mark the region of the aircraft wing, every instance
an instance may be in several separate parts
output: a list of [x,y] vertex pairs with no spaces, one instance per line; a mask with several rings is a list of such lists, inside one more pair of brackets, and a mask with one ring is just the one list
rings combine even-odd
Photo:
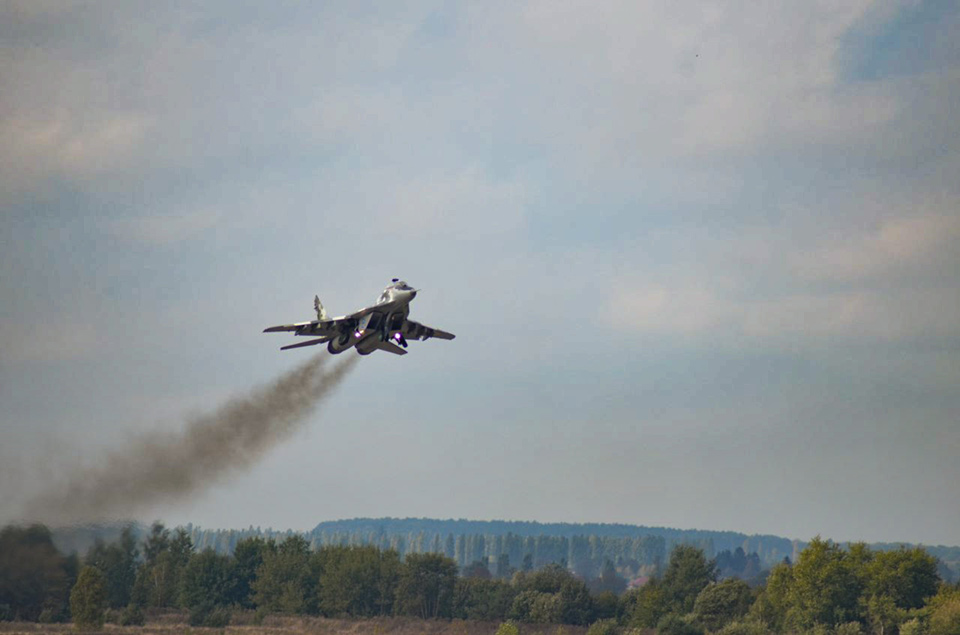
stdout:
[[425,340],[431,338],[436,338],[450,340],[455,338],[454,334],[430,327],[408,319],[405,320],[401,330],[403,337],[409,340]]
[[332,336],[340,332],[342,326],[346,324],[354,325],[355,321],[352,316],[344,316],[323,320],[317,320],[269,327],[262,331],[266,333],[273,332],[293,332],[297,335],[314,336],[323,337],[328,336]]

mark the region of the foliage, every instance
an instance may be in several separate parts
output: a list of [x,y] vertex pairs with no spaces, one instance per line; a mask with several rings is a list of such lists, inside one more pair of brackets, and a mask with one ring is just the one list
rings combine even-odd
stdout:
[[137,561],[139,554],[132,526],[125,526],[122,531],[118,541],[108,544],[98,540],[88,552],[85,560],[86,564],[98,568],[104,575],[107,587],[108,599],[108,606],[112,608],[120,608],[125,606],[130,602],[131,590],[136,579]]
[[190,611],[188,621],[191,626],[195,626],[223,628],[229,625],[231,615],[229,609],[222,606],[217,606],[212,602],[207,601],[193,606]]
[[682,614],[690,613],[693,609],[696,599],[700,592],[712,582],[716,580],[715,563],[706,559],[703,550],[687,545],[677,545],[671,553],[670,559],[662,580],[662,587],[665,601],[672,611]]
[[251,587],[254,593],[254,601],[257,606],[271,612],[290,613],[298,613],[311,612],[316,594],[314,586],[314,578],[311,574],[311,561],[308,543],[300,536],[296,535],[288,538],[277,546],[276,550],[264,550],[262,564],[257,568],[256,577]]
[[659,581],[653,579],[638,589],[627,593],[624,597],[624,611],[627,623],[631,626],[639,628],[654,628],[660,620],[668,611],[665,593]]
[[745,615],[751,606],[753,598],[751,589],[747,583],[737,578],[729,578],[718,583],[712,583],[703,589],[697,597],[694,606],[694,612],[698,620],[708,631],[717,631],[728,623]]
[[622,605],[617,595],[610,591],[602,591],[593,596],[593,601],[594,619],[598,620],[609,619],[619,619],[621,613]]
[[50,530],[40,525],[34,525],[26,528],[8,526],[0,530],[0,613],[7,613],[11,619],[37,620],[44,609],[57,616],[65,614],[69,591],[75,579],[75,563],[61,555],[53,544]]
[[118,620],[119,625],[124,626],[143,626],[145,622],[145,617],[142,610],[138,606],[131,604],[124,608]]
[[71,613],[76,627],[83,629],[99,629],[104,624],[104,615],[108,599],[108,594],[105,576],[96,567],[86,566],[81,570],[76,583],[71,591],[70,598]]
[[760,622],[756,620],[747,619],[743,620],[736,620],[729,623],[722,628],[717,635],[769,635],[770,631]]
[[901,624],[899,630],[899,635],[927,635],[927,630],[926,623],[921,619],[917,617],[914,617]]
[[453,611],[453,617],[468,620],[492,621],[505,619],[510,613],[515,597],[515,590],[507,581],[499,580],[461,577],[457,579],[454,588]]
[[620,630],[615,619],[602,619],[591,624],[587,630],[586,635],[619,635]]
[[518,627],[514,622],[510,621],[506,621],[501,623],[496,630],[495,635],[519,635],[520,631]]
[[139,606],[148,606],[154,608],[175,607],[180,601],[181,574],[193,553],[192,539],[184,529],[178,528],[173,535],[160,523],[153,523],[150,534],[143,544],[144,561],[137,570],[136,578],[130,600]]
[[694,623],[674,613],[669,613],[662,618],[658,623],[656,629],[658,635],[703,635],[703,629]]
[[401,564],[397,552],[391,550],[383,551],[371,546],[353,547],[337,546],[322,548],[316,555],[319,564],[318,603],[320,612],[328,616],[368,616],[387,615],[392,612]]
[[928,635],[960,635],[960,589],[953,588],[943,585],[939,593],[930,601],[930,610],[928,626]]
[[807,630],[818,624],[830,627],[858,618],[858,602],[862,588],[862,583],[853,566],[852,559],[848,553],[835,544],[816,537],[800,554],[792,572],[792,583],[788,596],[789,608],[786,615],[786,625],[801,630]]
[[588,625],[593,618],[593,600],[585,583],[559,565],[549,565],[541,569],[530,573],[521,572],[515,575],[514,584],[519,592],[514,601],[511,613],[515,618],[526,622],[545,623],[555,623],[560,622],[569,624]]
[[265,541],[257,536],[237,541],[233,555],[234,564],[233,569],[234,581],[232,601],[243,608],[253,608],[254,604],[252,596],[252,584],[255,578],[258,567],[262,564],[265,551],[271,550],[275,547],[274,543]]
[[397,613],[425,618],[451,617],[455,582],[457,573],[457,566],[455,561],[442,555],[434,553],[409,554],[401,569],[396,592]]
[[203,604],[214,606],[225,606],[230,604],[235,596],[234,590],[236,582],[234,574],[234,560],[227,556],[217,554],[210,548],[198,554],[193,554],[181,572],[180,593],[180,605],[190,610]]

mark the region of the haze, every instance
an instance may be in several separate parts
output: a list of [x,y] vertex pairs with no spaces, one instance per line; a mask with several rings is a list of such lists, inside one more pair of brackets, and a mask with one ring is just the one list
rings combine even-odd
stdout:
[[177,433],[194,417],[305,362],[311,351],[281,351],[264,326],[310,319],[315,292],[334,316],[370,304],[393,276],[421,289],[410,317],[457,334],[456,341],[412,343],[410,355],[365,357],[303,429],[248,470],[183,502],[161,502],[135,515],[213,527],[311,527],[323,519],[390,516],[634,523],[812,537],[960,544],[960,246],[960,8],[949,2],[748,3],[552,2],[258,3],[6,1],[0,11],[0,523],[21,519],[24,503],[79,465],[92,467],[142,433]]

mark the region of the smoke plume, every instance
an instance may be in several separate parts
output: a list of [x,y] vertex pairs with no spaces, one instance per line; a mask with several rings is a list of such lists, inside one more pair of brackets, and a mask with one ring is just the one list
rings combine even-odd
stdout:
[[30,502],[24,514],[27,518],[61,523],[129,517],[131,512],[155,503],[181,499],[252,465],[272,448],[289,437],[301,427],[315,409],[340,383],[359,358],[352,355],[326,371],[327,356],[321,354],[283,375],[271,384],[253,389],[249,394],[231,400],[212,412],[190,420],[182,432],[175,434],[149,434],[111,452],[95,465],[76,470],[66,483],[42,493]]

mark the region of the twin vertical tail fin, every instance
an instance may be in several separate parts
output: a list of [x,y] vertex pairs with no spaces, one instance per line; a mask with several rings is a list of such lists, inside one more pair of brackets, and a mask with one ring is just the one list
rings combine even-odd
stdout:
[[318,296],[315,296],[314,304],[314,308],[316,312],[318,321],[322,321],[328,319],[327,313],[325,309],[320,301]]

